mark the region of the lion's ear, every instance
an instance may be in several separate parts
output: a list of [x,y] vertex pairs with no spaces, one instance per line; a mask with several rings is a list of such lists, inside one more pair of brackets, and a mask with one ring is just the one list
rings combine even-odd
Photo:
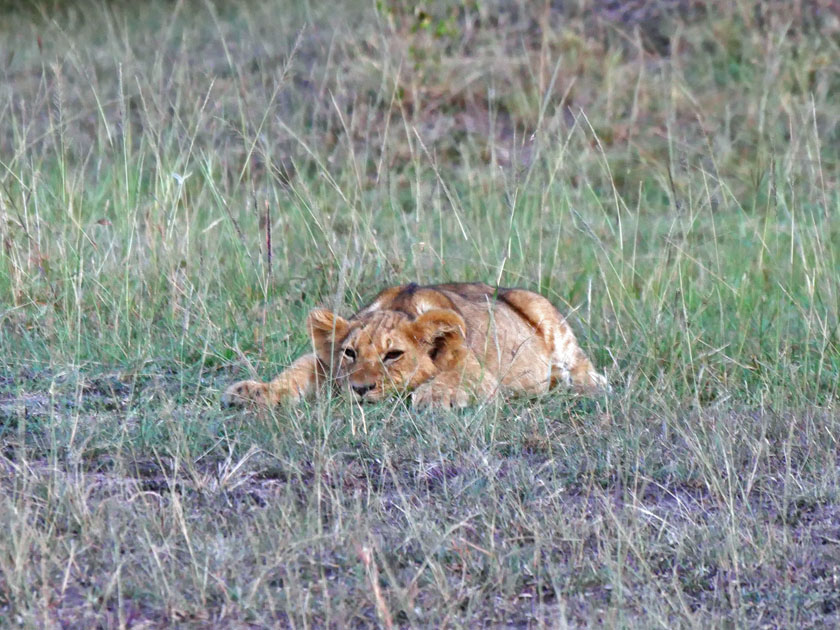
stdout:
[[334,346],[346,336],[350,326],[348,321],[330,311],[323,309],[313,309],[307,319],[307,328],[317,356],[323,361],[331,363]]
[[411,324],[412,336],[428,353],[431,359],[440,367],[445,363],[458,359],[465,340],[466,325],[462,317],[453,310],[445,309],[434,309],[424,313],[416,318]]

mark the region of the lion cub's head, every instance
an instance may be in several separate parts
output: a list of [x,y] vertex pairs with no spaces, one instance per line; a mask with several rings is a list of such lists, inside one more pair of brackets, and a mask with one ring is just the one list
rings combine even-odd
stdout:
[[465,324],[461,316],[452,310],[438,309],[428,311],[413,319],[399,311],[377,311],[347,320],[327,310],[316,309],[309,314],[307,325],[317,356],[328,368],[333,378],[348,385],[361,400],[377,401],[394,392],[408,392],[443,370],[456,367],[465,354]]

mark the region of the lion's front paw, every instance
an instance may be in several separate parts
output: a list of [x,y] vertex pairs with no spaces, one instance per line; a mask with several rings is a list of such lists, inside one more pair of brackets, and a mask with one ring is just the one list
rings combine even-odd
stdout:
[[233,384],[226,389],[221,398],[221,407],[245,406],[249,405],[264,406],[268,403],[268,389],[267,384],[256,381],[248,380],[244,380]]
[[434,408],[445,409],[462,408],[470,405],[470,396],[462,387],[445,383],[432,381],[419,386],[412,394],[412,403],[415,408],[420,409]]

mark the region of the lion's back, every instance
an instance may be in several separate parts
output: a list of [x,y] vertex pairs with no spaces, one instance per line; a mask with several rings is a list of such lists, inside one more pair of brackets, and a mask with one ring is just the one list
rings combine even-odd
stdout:
[[451,283],[422,286],[413,283],[385,289],[355,317],[381,310],[397,310],[413,318],[434,309],[446,309],[456,311],[465,321],[467,344],[490,372],[496,374],[502,383],[528,390],[542,390],[547,386],[551,352],[542,333],[540,323],[543,313],[550,313],[553,319],[562,320],[561,316],[546,298],[527,290],[503,288],[478,282],[474,283]]

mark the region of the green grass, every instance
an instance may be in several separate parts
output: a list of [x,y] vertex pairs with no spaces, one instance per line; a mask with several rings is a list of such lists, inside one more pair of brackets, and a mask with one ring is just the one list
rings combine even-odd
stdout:
[[[840,422],[838,415],[840,282],[840,104],[840,35],[831,17],[806,4],[792,17],[782,4],[649,2],[643,11],[585,2],[563,10],[522,3],[343,3],[339,9],[316,3],[50,3],[3,11],[0,34],[0,528],[0,626],[5,627],[829,627],[840,623]],[[308,309],[322,304],[350,314],[388,284],[464,279],[538,289],[567,313],[584,347],[614,385],[610,398],[584,401],[562,391],[540,400],[513,400],[453,414],[415,414],[398,401],[362,409],[339,397],[262,415],[219,410],[219,391],[242,376],[269,378],[308,347],[303,324]]]

